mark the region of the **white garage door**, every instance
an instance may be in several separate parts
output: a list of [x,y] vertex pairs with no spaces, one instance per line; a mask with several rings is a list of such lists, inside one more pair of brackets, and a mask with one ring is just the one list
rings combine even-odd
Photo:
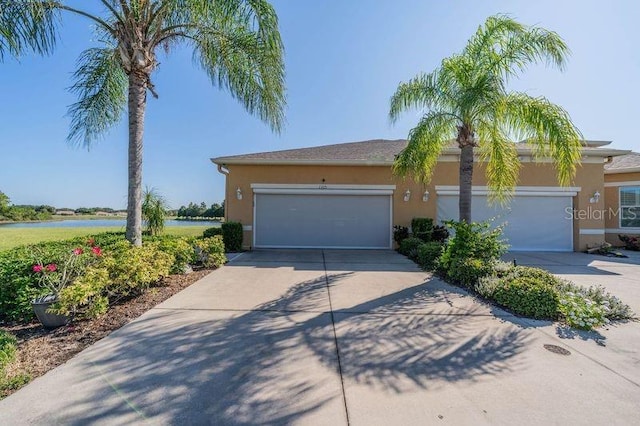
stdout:
[[346,192],[340,195],[330,194],[274,194],[256,193],[255,200],[254,247],[261,248],[391,248],[391,195],[357,195]]
[[[531,251],[573,251],[573,225],[571,213],[572,205],[572,196],[545,196],[516,195],[505,209],[497,205],[492,206],[488,204],[486,195],[473,195],[472,200],[472,221],[481,221],[496,218],[495,225],[506,223],[504,230],[504,235],[510,246],[510,250]],[[450,219],[459,220],[458,195],[438,195],[438,220],[445,220]]]

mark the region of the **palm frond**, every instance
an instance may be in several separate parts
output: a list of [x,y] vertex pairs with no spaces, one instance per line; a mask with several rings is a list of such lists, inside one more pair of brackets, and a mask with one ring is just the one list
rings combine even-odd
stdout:
[[16,57],[20,57],[27,49],[39,54],[50,54],[56,42],[56,26],[58,19],[58,12],[53,1],[47,0],[0,0],[0,62],[6,54]]
[[490,191],[488,197],[491,204],[497,202],[504,206],[510,200],[518,180],[519,172],[521,165],[518,155],[515,143],[510,140],[499,126],[495,122],[488,123],[480,120],[477,129],[479,136],[479,156],[482,161],[486,163],[486,168],[485,173]]
[[393,166],[393,173],[400,176],[411,175],[425,183],[429,182],[439,158],[440,153],[455,136],[458,119],[450,114],[435,112],[428,112],[422,118],[416,127],[411,130],[409,134],[407,147],[397,156]]
[[571,120],[569,114],[562,108],[543,97],[534,97],[518,92],[513,92],[504,97],[502,104],[497,110],[496,120],[503,122],[509,127],[528,140],[533,147],[536,158],[550,156],[554,161],[557,171],[558,181],[563,186],[568,186],[575,175],[577,165],[580,164],[582,146],[581,142],[582,136]]
[[79,101],[71,105],[68,110],[68,115],[71,119],[70,131],[67,138],[69,142],[89,147],[97,138],[119,121],[125,109],[127,97],[128,79],[121,65],[115,48],[94,48],[83,51],[78,61],[78,68],[73,75],[74,83],[69,90],[78,95]]

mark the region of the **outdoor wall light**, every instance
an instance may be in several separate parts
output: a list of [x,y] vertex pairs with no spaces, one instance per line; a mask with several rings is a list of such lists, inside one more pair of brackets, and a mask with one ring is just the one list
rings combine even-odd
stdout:
[[600,195],[599,191],[596,191],[590,199],[589,202],[593,204],[598,203],[599,199],[600,199]]
[[404,192],[404,196],[403,198],[405,202],[408,202],[410,200],[411,194],[410,190],[407,189],[405,193]]
[[243,196],[241,189],[238,187],[236,191],[236,197],[238,200],[242,200]]
[[424,195],[423,193],[422,200],[423,202],[427,202],[429,199],[429,195],[430,195],[428,190],[425,190]]

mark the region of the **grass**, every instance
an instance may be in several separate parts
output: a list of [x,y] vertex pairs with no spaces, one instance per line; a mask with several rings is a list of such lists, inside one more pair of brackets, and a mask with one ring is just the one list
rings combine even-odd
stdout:
[[[124,227],[116,226],[110,227],[44,228],[4,228],[0,226],[0,251],[9,249],[21,245],[39,243],[37,242],[63,240],[83,236],[105,232],[120,232],[124,231]],[[180,226],[166,227],[164,234],[183,236],[200,236],[204,230],[210,227],[208,224],[201,226]]]

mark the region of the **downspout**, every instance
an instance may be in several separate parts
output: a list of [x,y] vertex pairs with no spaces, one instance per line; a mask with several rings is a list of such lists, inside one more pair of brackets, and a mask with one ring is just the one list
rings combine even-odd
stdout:
[[228,169],[222,164],[217,164],[217,171],[225,176],[225,200],[224,204],[225,208],[224,210],[225,220],[227,219],[228,215],[228,183],[228,179],[229,169]]

